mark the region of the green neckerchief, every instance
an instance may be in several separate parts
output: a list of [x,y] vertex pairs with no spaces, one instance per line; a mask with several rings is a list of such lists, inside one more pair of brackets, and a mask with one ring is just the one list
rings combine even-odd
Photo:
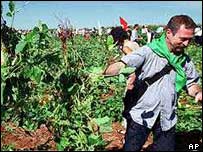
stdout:
[[186,82],[186,75],[184,70],[182,66],[180,65],[185,62],[186,58],[185,54],[184,53],[180,55],[179,56],[175,55],[169,51],[168,46],[167,47],[165,36],[166,38],[165,32],[160,38],[156,39],[155,39],[150,43],[148,45],[152,50],[154,52],[161,57],[163,57],[167,59],[170,65],[172,65],[175,69],[177,73],[176,76],[176,91],[178,92],[185,86]]

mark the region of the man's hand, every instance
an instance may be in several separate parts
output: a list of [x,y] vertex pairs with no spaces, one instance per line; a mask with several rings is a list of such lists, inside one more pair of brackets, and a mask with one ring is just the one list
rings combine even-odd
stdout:
[[189,87],[188,90],[188,94],[193,97],[195,97],[195,101],[197,102],[202,101],[202,90],[198,84],[195,83]]
[[195,101],[198,102],[202,102],[202,91],[198,92],[197,92],[195,96]]
[[103,75],[108,76],[113,76],[118,75],[121,69],[125,67],[125,64],[122,62],[118,62],[114,63],[108,66],[103,73]]
[[128,54],[132,53],[132,48],[131,50],[128,46],[124,46],[122,51],[123,51],[124,54]]
[[129,75],[127,82],[127,90],[132,90],[134,88],[134,84],[136,77],[135,73],[133,73]]

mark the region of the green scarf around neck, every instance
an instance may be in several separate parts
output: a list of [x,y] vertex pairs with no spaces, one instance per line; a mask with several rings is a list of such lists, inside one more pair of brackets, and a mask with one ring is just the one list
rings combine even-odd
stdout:
[[176,91],[179,92],[186,84],[186,75],[184,70],[182,66],[180,65],[185,62],[186,58],[185,54],[184,53],[178,56],[169,51],[167,44],[166,43],[166,34],[164,33],[160,38],[156,39],[155,39],[150,43],[148,45],[152,50],[155,53],[161,57],[166,58],[171,66],[175,69],[177,73],[176,74],[176,81],[175,83],[176,87]]

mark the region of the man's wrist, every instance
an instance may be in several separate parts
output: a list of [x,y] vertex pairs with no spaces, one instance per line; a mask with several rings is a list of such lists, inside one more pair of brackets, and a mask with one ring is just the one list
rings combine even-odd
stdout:
[[200,93],[203,91],[199,91],[195,93],[195,97]]

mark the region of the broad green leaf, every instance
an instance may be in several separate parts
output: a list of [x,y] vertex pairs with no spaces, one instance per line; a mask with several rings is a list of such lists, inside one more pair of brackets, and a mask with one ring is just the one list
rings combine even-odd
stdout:
[[14,12],[15,8],[15,3],[12,1],[10,1],[9,4],[9,10],[10,12]]
[[47,25],[46,24],[42,24],[42,30],[43,32],[47,32],[49,30]]
[[94,119],[97,124],[97,125],[101,125],[107,123],[109,123],[111,120],[109,117],[105,116],[106,117]]
[[110,34],[107,38],[107,44],[108,46],[114,44],[114,41],[112,36]]
[[128,75],[132,73],[137,69],[133,67],[126,67],[124,69],[123,67],[120,71],[120,74]]
[[111,119],[108,117],[106,116],[102,118],[93,119],[93,122],[94,120],[99,127],[100,129],[100,132],[108,132],[112,131],[112,126],[111,128],[112,123]]
[[[32,38],[31,43],[35,43],[39,41],[40,37],[41,36],[37,33],[38,34],[34,34]],[[42,42],[41,41],[41,43],[42,43]]]
[[37,33],[41,30],[37,27],[34,27],[32,31],[33,33]]
[[70,144],[69,143],[67,139],[68,138],[62,137],[61,137],[60,141],[60,145],[65,148],[66,147]]
[[59,143],[58,142],[56,146],[58,151],[64,151],[65,148]]
[[112,36],[110,34],[107,38],[107,43],[106,41],[108,48],[108,50],[112,50],[116,45],[115,43],[114,45],[114,41]]
[[35,66],[33,69],[33,72],[31,78],[32,78],[37,82],[39,83],[41,79],[42,73],[43,73],[41,69],[40,68]]
[[29,67],[23,71],[24,76],[27,78],[29,78],[37,82],[38,84],[41,80],[41,78],[44,71],[39,68],[40,67],[35,66],[31,68],[29,68]]
[[122,74],[120,74],[119,77],[119,82],[122,83],[126,81],[126,79],[124,75]]
[[91,68],[91,71],[89,72],[96,74],[100,74],[102,71],[103,70],[102,67],[95,67]]
[[17,53],[17,54],[22,52],[24,49],[27,43],[27,41],[20,41],[16,46],[15,52]]
[[87,138],[83,131],[79,130],[79,132],[78,136],[79,142],[86,143],[87,143]]
[[99,136],[98,135],[90,134],[92,135],[88,136],[88,141],[90,145],[96,145],[97,144],[99,140]]
[[10,12],[9,11],[6,15],[6,16],[11,17],[12,17],[12,13]]
[[36,33],[35,32],[31,32],[27,34],[25,38],[26,41],[28,42],[32,42],[33,41],[33,37],[34,37]]
[[113,44],[108,46],[108,50],[110,50],[114,49],[115,45],[116,44]]

